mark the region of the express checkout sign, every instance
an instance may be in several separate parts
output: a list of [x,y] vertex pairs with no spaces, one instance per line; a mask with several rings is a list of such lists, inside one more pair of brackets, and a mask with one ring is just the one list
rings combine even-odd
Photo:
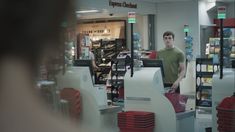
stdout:
[[226,7],[224,6],[219,6],[217,9],[217,18],[220,19],[225,19],[226,17]]
[[128,12],[128,23],[136,23],[136,13],[134,12]]
[[184,32],[186,33],[187,32],[188,34],[189,30],[189,25],[184,25]]

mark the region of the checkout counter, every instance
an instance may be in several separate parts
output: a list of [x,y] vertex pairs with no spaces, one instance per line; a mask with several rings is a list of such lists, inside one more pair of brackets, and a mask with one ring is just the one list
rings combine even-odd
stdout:
[[[155,113],[155,125],[154,132],[194,132],[194,119],[195,111],[191,110],[179,113],[175,113],[175,111],[170,101],[165,97],[164,93],[165,93],[162,80],[162,73],[160,68],[145,67],[143,68],[138,68],[134,73],[133,77],[130,77],[130,70],[127,71],[124,77],[124,111],[146,111]],[[59,74],[57,77],[57,85],[59,89],[68,88],[73,88],[79,90],[81,94],[81,111],[79,119],[77,124],[80,132],[118,132],[119,130],[117,124],[117,113],[123,110],[118,106],[111,106],[107,105],[107,93],[105,85],[95,85],[93,82],[91,70],[91,65],[83,64],[81,63],[75,67],[70,67],[66,70],[65,74]]]
[[162,77],[160,68],[156,68],[144,67],[145,68],[141,68],[138,70],[134,71],[133,77],[130,76],[130,71],[127,71],[125,76],[124,79],[124,91],[125,95],[124,108],[125,111],[144,111],[151,112],[155,113],[155,125],[154,132],[194,132],[194,121],[195,111],[193,110],[187,110],[184,112],[179,113],[175,113],[175,111],[171,103],[164,95],[165,91],[163,85]]
[[111,106],[107,105],[107,94],[105,85],[95,85],[94,86],[93,81],[91,76],[89,67],[79,66],[75,67],[71,67],[66,70],[65,75],[61,74],[57,76],[57,81],[58,87],[59,89],[68,88],[73,88],[79,90],[81,94],[81,111],[79,119],[77,124],[79,129],[78,132],[116,132],[118,131],[117,122],[117,113],[121,111],[121,107],[117,106]]

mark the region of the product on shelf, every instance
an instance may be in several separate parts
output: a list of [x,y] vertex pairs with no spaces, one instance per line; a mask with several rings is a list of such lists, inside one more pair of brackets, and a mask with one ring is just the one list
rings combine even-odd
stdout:
[[187,36],[187,38],[186,36],[184,40],[185,42],[185,47],[186,57],[188,61],[192,60],[193,56],[193,37],[191,36]]
[[235,59],[235,53],[234,53],[229,56],[234,59]]
[[[235,58],[235,54],[234,56],[235,51],[234,52],[233,54],[233,50],[235,50],[235,48],[233,45],[234,42],[235,44],[235,38],[229,37],[227,35],[227,38],[224,38],[223,45],[224,46],[223,51],[223,63],[225,67],[231,67],[231,59],[234,59]],[[216,38],[218,37],[214,38],[209,38],[209,45],[206,46],[206,52],[208,56],[208,58],[213,58],[213,61],[219,63],[220,49],[221,51],[220,46],[220,38]]]

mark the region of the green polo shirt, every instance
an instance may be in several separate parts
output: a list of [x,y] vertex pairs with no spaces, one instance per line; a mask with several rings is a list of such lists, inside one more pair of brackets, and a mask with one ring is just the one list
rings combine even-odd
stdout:
[[163,64],[165,76],[163,79],[164,81],[164,83],[173,83],[177,80],[179,72],[179,63],[181,63],[185,62],[185,60],[184,53],[179,49],[175,47],[173,48],[165,48],[161,50],[158,51],[158,59],[159,59],[163,60]]

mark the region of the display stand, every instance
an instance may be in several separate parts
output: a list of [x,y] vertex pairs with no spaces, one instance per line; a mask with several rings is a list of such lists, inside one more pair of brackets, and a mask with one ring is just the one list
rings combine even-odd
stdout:
[[92,78],[89,71],[89,67],[69,67],[64,75],[61,74],[57,76],[58,87],[59,89],[68,88],[72,88],[77,89],[80,91],[81,95],[82,105],[80,118],[78,120],[79,132],[109,132],[118,131],[117,124],[117,112],[121,111],[121,108],[118,106],[108,106],[107,103],[107,97],[105,85],[99,85],[95,86],[92,82]]
[[142,68],[138,71],[134,69],[134,74],[131,78],[130,71],[127,71],[125,76],[124,79],[124,84],[125,90],[124,88],[125,94],[124,109],[126,111],[143,111],[154,112],[155,114],[155,125],[154,132],[194,132],[194,117],[195,111],[191,110],[192,111],[187,111],[180,113],[175,113],[174,109],[172,105],[168,99],[164,96],[164,91],[162,79],[161,72],[160,68]]
[[216,72],[218,69],[218,64],[213,64],[213,59],[211,58],[196,58],[196,98],[196,107],[202,109],[206,110],[211,111],[211,105],[212,105],[211,101],[211,97],[212,93],[211,92],[212,88],[211,83],[212,77],[215,71]]
[[101,84],[105,84],[107,80],[108,75],[111,68],[111,66],[110,64],[112,60],[116,58],[116,57],[123,48],[126,47],[124,41],[124,39],[106,40],[101,39],[101,40],[93,42],[92,43],[92,47],[95,57],[97,65],[98,65],[101,70],[95,72],[95,74],[98,76],[94,79],[96,79],[96,83]]

